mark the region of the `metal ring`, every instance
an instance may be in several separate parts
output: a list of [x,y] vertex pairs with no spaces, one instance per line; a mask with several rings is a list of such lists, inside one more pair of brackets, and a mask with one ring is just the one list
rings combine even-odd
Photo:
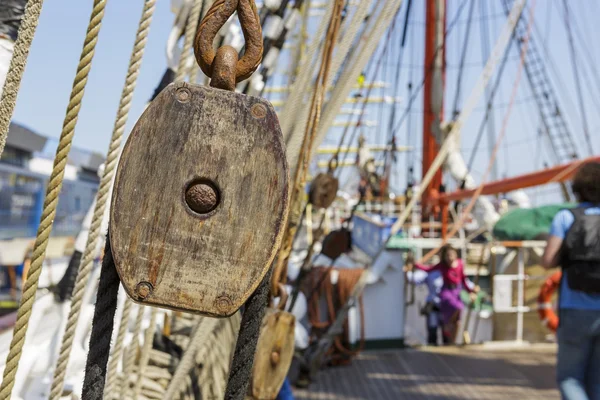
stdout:
[[208,76],[212,77],[215,57],[216,53],[213,47],[213,42],[219,30],[233,14],[237,10],[239,19],[246,43],[244,55],[238,61],[236,65],[236,82],[242,81],[251,76],[262,60],[263,46],[262,33],[260,21],[254,0],[217,0],[209,10],[200,25],[194,43],[194,51],[196,59],[203,72]]

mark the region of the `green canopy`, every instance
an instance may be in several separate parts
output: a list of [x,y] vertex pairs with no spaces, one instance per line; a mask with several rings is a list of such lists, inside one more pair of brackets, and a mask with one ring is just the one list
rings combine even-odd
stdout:
[[575,203],[562,203],[564,204],[550,205],[527,209],[518,209],[512,210],[503,215],[495,225],[493,231],[494,237],[499,240],[534,240],[540,237],[540,235],[548,233],[551,225],[552,220],[558,211],[565,208],[571,208],[575,206]]

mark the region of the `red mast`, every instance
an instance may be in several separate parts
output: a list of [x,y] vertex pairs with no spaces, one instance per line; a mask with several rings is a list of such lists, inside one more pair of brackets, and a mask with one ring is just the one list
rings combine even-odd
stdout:
[[[426,5],[425,49],[424,70],[425,77],[424,82],[424,103],[423,136],[422,177],[426,174],[437,154],[442,140],[441,123],[443,119],[443,113],[445,78],[445,40],[446,18],[446,0],[427,0]],[[424,190],[422,200],[423,218],[428,218],[430,214],[428,207],[431,198],[436,196],[442,182],[442,173],[439,169],[428,187]]]

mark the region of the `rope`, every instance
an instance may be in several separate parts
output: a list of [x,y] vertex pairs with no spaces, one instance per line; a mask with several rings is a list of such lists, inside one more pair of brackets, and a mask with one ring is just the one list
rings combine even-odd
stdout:
[[89,233],[81,265],[77,274],[66,330],[61,344],[61,348],[55,371],[51,390],[50,399],[55,400],[59,399],[61,394],[77,325],[81,311],[84,290],[89,278],[92,269],[95,250],[100,236],[102,221],[112,184],[114,174],[117,166],[122,139],[128,117],[146,44],[150,25],[154,13],[156,0],[146,0],[139,24],[133,49],[130,58],[127,75],[123,89],[108,151],[105,169],[100,184]]
[[[330,278],[333,268],[315,268],[312,274],[313,278],[319,282],[315,286],[318,290],[313,292],[308,299],[309,307],[308,311],[309,319],[312,327],[318,329],[328,329],[335,321],[336,311],[346,303],[350,297],[353,289],[358,282],[362,274],[363,269],[337,269],[338,275],[338,281],[336,285],[332,283]],[[343,362],[345,356],[349,357],[353,357],[359,353],[364,347],[365,339],[364,309],[362,296],[359,297],[359,306],[361,333],[361,337],[358,349],[352,350],[342,342],[342,337],[348,342],[348,324],[344,323],[344,331],[334,339],[334,348],[330,349],[336,362]],[[329,317],[328,321],[322,321],[320,309],[320,300],[319,291],[325,296]]]
[[250,381],[258,339],[269,296],[269,286],[271,274],[271,270],[269,270],[262,282],[246,303],[243,315],[227,385],[225,393],[225,400],[244,400]]
[[104,394],[105,398],[109,398],[114,390],[117,380],[117,373],[119,361],[121,358],[123,350],[123,343],[126,334],[131,313],[131,310],[133,303],[126,294],[121,319],[117,336],[109,363]]
[[115,266],[110,244],[109,234],[107,234],[104,259],[103,260],[97,295],[97,299],[93,317],[91,334],[82,393],[82,399],[89,400],[102,399],[104,390],[106,373],[115,314],[117,305],[120,280]]
[[[377,48],[380,39],[394,18],[402,3],[402,0],[394,0],[385,2],[379,15],[374,21],[371,30],[364,34],[363,37],[367,37],[363,48],[357,48],[358,55],[355,62],[350,64],[343,74],[342,73],[337,81],[331,94],[331,99],[327,104],[323,111],[323,115],[314,145],[316,148],[323,140],[348,95],[352,89],[354,83]],[[292,148],[292,158],[294,153]]]
[[[142,348],[141,353],[136,383],[134,389],[134,399],[139,399],[141,391],[142,383],[143,379],[142,378],[145,371],[148,365],[150,354],[152,348],[157,316],[157,309],[153,307],[151,308],[150,323],[148,327],[145,332],[144,340],[144,344]],[[127,375],[123,378],[127,379]]]
[[188,375],[190,370],[194,367],[197,354],[201,344],[206,341],[209,334],[214,331],[218,324],[219,320],[212,318],[201,318],[198,322],[191,336],[189,345],[180,361],[163,397],[164,400],[169,400],[176,399],[178,394],[180,393],[184,382]]
[[303,107],[303,99],[306,89],[310,86],[309,82],[312,76],[313,69],[309,67],[313,60],[319,47],[321,38],[323,37],[328,26],[328,22],[333,11],[334,1],[327,2],[327,8],[317,31],[305,57],[301,62],[299,67],[300,73],[290,90],[289,96],[280,115],[281,127],[286,144],[290,138],[292,126],[297,117],[302,114],[300,121],[307,119],[308,109],[305,114],[300,112]]
[[192,50],[193,45],[198,26],[203,4],[203,0],[194,0],[194,1],[185,29],[184,42],[175,78],[175,81],[183,81],[194,69],[186,67],[189,62],[190,57],[194,57]]
[[106,0],[95,0],[72,90],[54,162],[53,170],[48,183],[41,220],[34,246],[32,259],[28,278],[23,288],[23,292],[4,373],[2,384],[0,388],[0,399],[6,399],[10,398],[23,348],[25,338],[34,301],[43,262],[54,220],[65,169],[84,92],[94,53],[101,24],[104,14]]
[[124,360],[123,373],[122,372],[123,378],[121,383],[120,400],[125,398],[129,388],[129,382],[128,378],[133,368],[135,361],[140,331],[144,314],[144,306],[138,306],[138,313],[136,318],[132,340],[130,344],[129,349]]
[[[367,1],[362,1],[359,5],[352,18],[349,22],[349,26],[342,38],[340,43],[336,47],[336,53],[331,64],[331,69],[332,73],[329,74],[325,84],[325,91],[329,90],[335,77],[343,64],[347,59],[348,53],[363,22],[370,8],[371,0]],[[301,137],[298,133],[305,130],[308,121],[306,117],[302,117],[293,132],[287,144],[288,148],[297,149],[300,144]],[[294,155],[299,153],[296,151],[290,152],[288,149],[288,154]],[[295,161],[289,164],[294,165]]]
[[38,23],[39,18],[42,8],[43,0],[28,0],[26,6],[19,29],[17,38],[14,44],[14,50],[0,100],[0,156],[4,149],[11,119],[13,114],[22,77],[25,69],[31,45]]

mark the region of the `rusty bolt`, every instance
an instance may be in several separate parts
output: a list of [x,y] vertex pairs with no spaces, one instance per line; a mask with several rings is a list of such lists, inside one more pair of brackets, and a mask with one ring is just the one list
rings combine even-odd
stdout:
[[265,118],[267,114],[267,110],[265,106],[261,104],[254,104],[251,109],[252,114],[255,118],[260,119]]
[[191,97],[191,93],[189,89],[184,87],[182,87],[176,90],[176,100],[182,103],[185,103],[189,101]]
[[189,207],[195,212],[201,214],[205,214],[210,212],[216,208],[219,202],[219,194],[215,185],[209,181],[201,181],[190,184],[185,193],[185,200]]
[[270,359],[272,366],[275,367],[280,361],[280,353],[277,351],[273,351],[271,354]]
[[232,305],[232,301],[228,295],[223,294],[216,299],[216,306],[219,311],[220,312],[224,313],[228,312]]
[[135,294],[137,295],[138,299],[143,300],[149,296],[152,293],[153,289],[153,285],[148,282],[139,282],[137,286],[136,285]]

